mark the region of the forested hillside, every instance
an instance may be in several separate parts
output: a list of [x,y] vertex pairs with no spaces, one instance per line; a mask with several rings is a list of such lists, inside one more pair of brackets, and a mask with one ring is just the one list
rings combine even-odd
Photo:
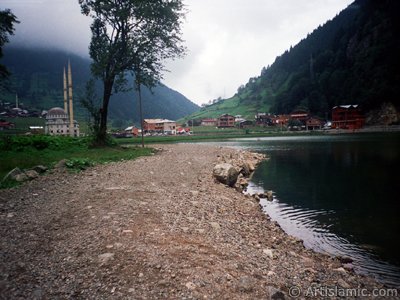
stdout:
[[360,104],[366,112],[378,107],[383,103],[388,102],[394,104],[399,110],[400,102],[400,78],[399,74],[400,62],[399,56],[400,50],[400,30],[398,14],[400,10],[400,1],[394,0],[357,0],[333,19],[315,30],[299,43],[277,58],[271,66],[263,68],[259,77],[251,78],[247,84],[239,87],[237,94],[233,98],[227,99],[206,107],[191,117],[215,116],[221,113],[234,113],[238,112],[249,117],[258,111],[264,111],[281,114],[290,112],[298,108],[307,109],[313,114],[329,118],[329,114],[332,107],[339,104]]
[[[77,118],[85,118],[86,112],[79,103],[79,99],[84,93],[86,83],[90,77],[90,61],[81,57],[55,50],[6,47],[3,62],[12,74],[8,90],[1,91],[1,101],[15,101],[15,94],[18,94],[19,101],[33,108],[45,110],[56,106],[63,107],[63,69],[67,64],[69,58],[71,62],[74,90],[74,99]],[[143,110],[145,118],[160,118],[177,119],[198,110],[198,106],[179,93],[161,84],[151,92],[147,89],[143,89]],[[110,119],[119,124],[124,124],[132,120],[138,124],[139,119],[137,99],[134,90],[113,95],[110,104]],[[101,86],[97,85],[98,95],[102,95]]]

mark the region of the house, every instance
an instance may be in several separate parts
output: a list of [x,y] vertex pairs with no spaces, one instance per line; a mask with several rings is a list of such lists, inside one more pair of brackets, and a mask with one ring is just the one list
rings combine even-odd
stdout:
[[15,127],[15,124],[14,123],[2,120],[0,120],[0,130],[9,129],[11,129]]
[[306,125],[306,130],[319,130],[323,127],[324,123],[324,122],[317,118],[312,117],[308,119],[307,118]]
[[163,133],[170,135],[176,135],[176,121],[167,120],[163,120]]
[[271,126],[275,125],[273,121],[274,116],[270,114],[264,113],[257,113],[255,116],[255,121],[256,125],[261,126]]
[[201,126],[216,126],[217,124],[217,119],[210,118],[208,119],[203,119],[201,122]]
[[185,134],[187,135],[191,134],[190,129],[189,127],[179,127],[178,129],[177,127],[176,133],[180,135],[185,135]]
[[308,118],[310,117],[308,112],[304,110],[295,110],[297,111],[293,111],[290,115],[290,119],[297,120],[298,120],[304,124],[305,124]]
[[332,108],[332,128],[337,129],[352,129],[350,130],[358,129],[363,127],[365,123],[365,118],[360,109],[358,105],[339,105],[341,106],[336,106]]
[[[45,133],[51,135],[64,135],[79,136],[79,125],[77,121],[73,119],[73,128],[70,128],[70,122],[69,115],[62,108],[56,107],[49,110],[46,116]],[[70,129],[73,132],[70,135]]]
[[248,128],[253,126],[253,122],[248,120],[245,120],[238,123],[239,128]]
[[217,120],[217,127],[221,128],[230,127],[234,127],[235,125],[235,117],[231,115],[227,114],[222,114]]
[[290,117],[290,115],[277,115],[272,118],[272,122],[276,125],[285,126],[288,124]]
[[176,122],[174,121],[169,120],[165,119],[144,119],[143,124],[143,129],[145,133],[151,133],[149,134],[156,133],[170,134],[175,135],[176,133]]
[[139,129],[135,126],[130,126],[126,128],[125,127],[124,133],[125,131],[125,137],[131,137],[138,136],[139,132]]

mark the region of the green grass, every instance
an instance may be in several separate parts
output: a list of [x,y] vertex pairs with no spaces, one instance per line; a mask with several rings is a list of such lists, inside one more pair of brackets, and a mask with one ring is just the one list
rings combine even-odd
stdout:
[[[145,155],[149,155],[154,151],[150,148],[128,147],[124,147],[117,145],[112,147],[96,148],[88,148],[88,139],[80,138],[45,136],[13,136],[11,137],[4,137],[0,138],[0,180],[11,170],[16,167],[23,169],[27,169],[40,164],[51,168],[59,161],[63,159],[67,159],[67,166],[74,170],[79,170],[97,164],[110,162],[114,161],[129,160]],[[0,187],[6,187],[9,185],[2,183]]]

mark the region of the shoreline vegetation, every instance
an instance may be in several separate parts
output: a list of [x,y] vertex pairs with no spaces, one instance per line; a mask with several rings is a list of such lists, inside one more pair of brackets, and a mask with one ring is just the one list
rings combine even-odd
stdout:
[[22,298],[47,298],[124,299],[128,298],[167,299],[204,299],[284,299],[289,297],[312,298],[374,298],[385,295],[385,299],[396,299],[399,291],[376,282],[373,278],[354,274],[349,258],[339,258],[317,253],[304,247],[302,241],[288,235],[261,210],[256,199],[218,182],[213,177],[213,168],[220,163],[243,164],[243,157],[252,157],[251,153],[228,148],[187,144],[155,145],[157,151],[155,155],[95,166],[76,174],[70,173],[64,168],[55,169],[16,188],[0,190],[1,227],[3,259],[0,265],[2,285],[1,295],[9,299]]
[[140,137],[113,139],[110,147],[94,148],[89,147],[90,141],[89,137],[77,138],[37,135],[16,135],[0,134],[0,188],[5,188],[15,186],[15,182],[1,180],[16,167],[22,170],[31,168],[37,165],[43,165],[47,168],[52,169],[59,161],[64,160],[71,169],[79,170],[91,165],[121,160],[128,160],[152,153],[151,145],[155,144],[182,143],[187,143],[209,141],[226,141],[230,139],[299,136],[334,135],[351,134],[391,134],[396,132],[400,132],[400,126],[370,126],[357,131],[349,130],[298,131],[259,130],[254,131],[248,130],[231,129],[199,128],[195,127],[195,135],[159,136],[149,136],[145,137],[145,144],[149,145],[150,147],[140,148],[141,141]]

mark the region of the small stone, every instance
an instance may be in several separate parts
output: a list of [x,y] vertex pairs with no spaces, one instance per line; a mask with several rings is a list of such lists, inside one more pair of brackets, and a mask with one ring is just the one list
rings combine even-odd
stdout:
[[353,271],[354,267],[355,266],[351,263],[346,263],[342,265],[343,268],[348,271]]
[[338,258],[342,264],[352,263],[353,261],[354,260],[349,257],[341,256],[338,257]]
[[184,285],[190,290],[194,290],[196,287],[196,285],[192,282],[188,282]]
[[14,213],[8,213],[7,216],[7,218],[13,218],[14,217]]
[[98,256],[98,257],[101,263],[107,263],[108,261],[113,259],[114,255],[114,253],[105,253]]
[[255,284],[255,280],[252,278],[248,276],[244,276],[239,279],[238,286],[239,291],[244,292],[250,292],[252,291]]
[[220,227],[219,223],[215,222],[210,222],[210,224],[214,230],[220,230],[221,227]]
[[123,230],[122,233],[133,233],[133,231],[131,230]]
[[190,191],[191,195],[194,196],[194,197],[199,195],[199,191]]
[[339,267],[339,268],[333,270],[340,273],[346,274],[346,271],[343,267]]
[[272,271],[268,271],[267,276],[270,276],[268,277],[276,275],[276,273]]
[[139,273],[138,277],[141,278],[145,275],[143,273]]
[[272,259],[274,258],[273,251],[272,249],[263,249],[263,253],[267,256]]
[[269,286],[268,288],[270,296],[270,299],[277,300],[286,300],[284,292],[272,286]]
[[342,279],[339,279],[337,282],[340,286],[347,289],[350,288],[350,285]]

